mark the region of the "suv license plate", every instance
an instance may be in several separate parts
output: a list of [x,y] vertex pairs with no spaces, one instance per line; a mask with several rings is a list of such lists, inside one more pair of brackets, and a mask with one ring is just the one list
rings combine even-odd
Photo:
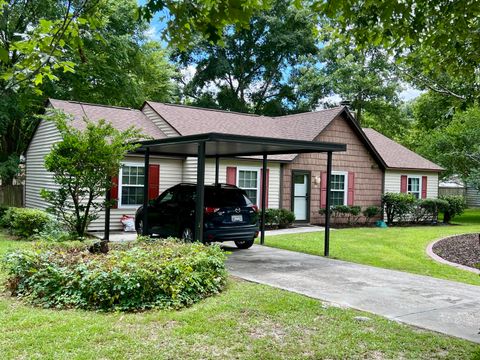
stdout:
[[232,215],[231,217],[231,221],[234,222],[242,222],[243,220],[243,216],[241,215]]

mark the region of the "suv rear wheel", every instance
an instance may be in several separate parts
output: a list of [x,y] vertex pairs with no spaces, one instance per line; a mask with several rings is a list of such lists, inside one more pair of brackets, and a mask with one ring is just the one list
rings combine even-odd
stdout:
[[252,240],[236,240],[235,243],[237,247],[237,248],[242,249],[246,249],[250,248],[253,244],[254,243],[254,239],[250,239]]
[[181,239],[186,242],[192,242],[193,240],[193,233],[191,229],[192,228],[187,227],[183,229],[181,235]]

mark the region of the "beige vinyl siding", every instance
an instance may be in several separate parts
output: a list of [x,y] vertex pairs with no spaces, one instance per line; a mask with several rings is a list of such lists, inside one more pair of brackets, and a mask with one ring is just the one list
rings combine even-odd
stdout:
[[[160,164],[160,193],[173,186],[181,182],[182,182],[182,160],[151,157],[150,160],[150,164]],[[123,230],[120,220],[123,215],[135,216],[136,208],[124,208],[120,207],[116,209],[111,209],[110,228],[113,231]],[[105,219],[103,211],[99,218],[93,222],[89,227],[89,231],[103,231]],[[137,163],[142,166],[144,163],[143,157],[133,156],[127,156],[123,162],[126,163]]]
[[[278,208],[280,200],[280,163],[276,162],[268,162],[269,176],[268,208]],[[239,168],[243,167],[248,168],[254,168],[260,170],[262,166],[262,162],[261,161],[237,159],[221,159],[219,169],[219,183],[226,183],[226,168],[230,166]],[[197,169],[197,158],[187,158],[184,163],[183,172],[183,181],[186,182],[196,183]],[[213,184],[215,181],[215,160],[211,159],[207,159],[205,169],[205,184]]]
[[427,172],[403,171],[398,171],[386,170],[384,178],[384,192],[387,193],[387,192],[400,193],[401,175],[414,176],[419,176],[417,177],[427,176],[427,198],[438,198],[438,173]]
[[179,135],[179,133],[161,117],[147,104],[145,104],[145,105],[142,110],[142,111],[160,130],[168,137],[180,136]]
[[53,122],[42,120],[36,130],[35,134],[30,143],[26,153],[26,168],[25,191],[25,206],[31,208],[47,209],[48,203],[43,200],[40,195],[41,189],[56,190],[58,186],[53,179],[53,174],[46,170],[44,162],[45,157],[51,150],[53,144],[61,140],[60,134]]

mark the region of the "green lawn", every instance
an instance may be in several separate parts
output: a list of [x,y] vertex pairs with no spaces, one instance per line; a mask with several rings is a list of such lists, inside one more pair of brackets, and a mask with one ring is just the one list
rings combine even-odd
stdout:
[[[435,262],[426,254],[425,249],[430,242],[448,235],[473,232],[480,232],[480,209],[469,209],[462,216],[455,219],[455,225],[443,226],[392,227],[387,229],[373,228],[336,229],[331,231],[330,254],[332,258],[345,260],[380,267],[399,270],[472,284],[480,285],[480,275]],[[280,248],[317,255],[323,255],[323,233],[307,233],[301,234],[280,235],[266,238],[265,245]]]
[[[179,311],[154,311],[132,314],[115,313],[109,314],[70,310],[59,311],[32,307],[6,294],[0,295],[0,359],[163,359],[239,359],[318,358],[339,359],[391,359],[395,358],[412,359],[469,359],[480,355],[478,346],[469,342],[414,328],[358,311],[324,306],[319,301],[270,287],[231,279],[226,290],[222,294],[205,300],[190,308]],[[0,233],[0,256],[9,249],[30,244],[9,240]],[[358,321],[353,318],[360,315],[370,317],[371,321]]]

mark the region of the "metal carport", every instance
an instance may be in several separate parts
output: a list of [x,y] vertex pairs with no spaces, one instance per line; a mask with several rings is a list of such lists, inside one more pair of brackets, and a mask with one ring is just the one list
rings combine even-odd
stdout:
[[[330,182],[332,167],[332,152],[346,151],[346,145],[344,144],[263,137],[248,136],[218,133],[200,134],[139,142],[140,147],[135,151],[144,155],[145,168],[144,172],[144,210],[143,231],[146,232],[148,225],[147,215],[148,211],[148,174],[150,155],[193,157],[197,157],[197,171],[195,225],[195,241],[202,241],[203,237],[204,196],[205,176],[205,158],[216,158],[215,183],[218,184],[219,172],[219,162],[220,158],[255,156],[263,156],[263,163],[262,182],[266,184],[267,165],[268,155],[311,153],[327,153],[327,188],[325,230],[325,256],[329,256],[330,214]],[[261,188],[262,210],[260,243],[264,245],[265,229],[265,213],[266,195],[265,186]],[[105,240],[109,239],[110,215],[110,209],[106,208],[105,221]]]

